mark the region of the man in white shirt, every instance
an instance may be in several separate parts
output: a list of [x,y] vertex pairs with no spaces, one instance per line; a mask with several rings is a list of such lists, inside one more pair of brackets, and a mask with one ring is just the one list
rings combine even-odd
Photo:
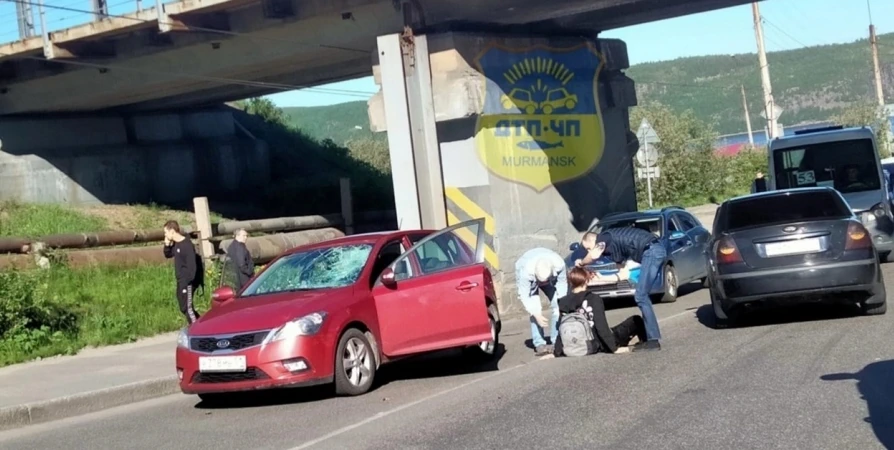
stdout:
[[[560,255],[546,248],[534,248],[524,253],[516,263],[516,281],[519,299],[530,316],[532,341],[535,348],[535,355],[540,356],[550,354],[552,350],[551,346],[546,343],[543,327],[549,326],[550,344],[554,343],[558,334],[557,323],[559,315],[558,304],[558,299],[567,295],[568,290],[567,283],[565,261]],[[550,300],[551,317],[548,322],[543,315],[539,294],[541,290]]]

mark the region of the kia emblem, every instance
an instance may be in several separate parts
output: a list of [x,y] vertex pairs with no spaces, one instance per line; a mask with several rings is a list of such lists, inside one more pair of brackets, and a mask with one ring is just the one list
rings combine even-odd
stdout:
[[223,340],[219,340],[216,342],[216,346],[221,349],[222,349],[226,348],[230,346],[230,341],[226,339],[221,339]]
[[784,232],[791,233],[797,231],[797,227],[793,226],[786,226],[783,230]]

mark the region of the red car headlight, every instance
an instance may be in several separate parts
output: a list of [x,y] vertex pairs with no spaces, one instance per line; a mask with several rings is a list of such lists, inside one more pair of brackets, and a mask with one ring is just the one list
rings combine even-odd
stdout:
[[293,339],[299,336],[311,336],[316,334],[321,328],[327,315],[327,312],[315,312],[288,322],[279,328],[272,330],[265,340],[264,343]]

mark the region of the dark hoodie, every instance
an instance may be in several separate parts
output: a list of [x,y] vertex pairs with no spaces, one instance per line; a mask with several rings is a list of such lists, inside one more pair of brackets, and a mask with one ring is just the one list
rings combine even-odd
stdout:
[[[605,352],[614,353],[618,347],[613,333],[607,322],[604,303],[601,297],[595,293],[583,291],[585,292],[571,293],[557,301],[560,313],[560,318],[565,315],[576,312],[581,309],[592,308],[588,313],[588,319],[593,325],[593,331],[596,338],[596,342],[597,352]],[[554,356],[563,356],[561,337],[560,334],[556,340],[554,347]]]

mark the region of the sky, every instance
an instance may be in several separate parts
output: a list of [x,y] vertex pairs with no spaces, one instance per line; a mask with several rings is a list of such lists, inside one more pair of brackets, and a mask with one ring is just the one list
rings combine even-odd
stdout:
[[[715,54],[732,54],[757,52],[751,5],[736,7],[603,32],[601,37],[623,39],[627,44],[631,64],[674,59],[681,57]],[[851,42],[868,37],[869,14],[866,0],[767,0],[760,2],[761,15],[765,18],[764,33],[765,46],[768,52],[829,44]],[[366,99],[360,92],[372,94],[378,90],[371,76],[327,85],[321,87],[347,90],[352,92],[336,94],[307,90],[285,92],[269,96],[278,106],[319,106]],[[894,0],[870,0],[873,21],[879,34],[894,32]]]
[[[604,32],[601,37],[623,39],[627,44],[631,64],[711,54],[731,54],[755,52],[756,46],[750,4],[731,8]],[[761,13],[766,22],[764,26],[765,44],[768,51],[789,50],[803,47],[856,41],[868,37],[869,13],[866,0],[765,0],[760,3]],[[278,106],[319,106],[367,99],[378,90],[371,77],[300,90],[280,93],[269,96]],[[46,29],[53,31],[89,22],[93,17],[90,12],[92,0],[44,0]],[[894,0],[868,0],[878,34],[894,33]],[[14,5],[10,0],[0,0],[0,42],[10,42],[19,38]],[[136,0],[108,0],[111,14],[122,14],[136,10]],[[40,34],[40,20],[34,5],[36,31]],[[143,0],[143,5],[154,6],[154,0]],[[20,0],[36,5],[38,0]]]

